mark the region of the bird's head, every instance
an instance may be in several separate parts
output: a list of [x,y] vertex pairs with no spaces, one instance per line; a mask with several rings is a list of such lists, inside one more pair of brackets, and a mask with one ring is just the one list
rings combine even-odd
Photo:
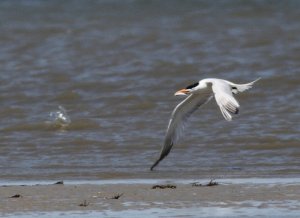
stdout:
[[176,96],[181,95],[187,95],[197,91],[197,90],[201,89],[206,88],[207,84],[202,81],[198,81],[200,82],[197,82],[188,86],[187,87],[176,92],[175,93],[174,95]]

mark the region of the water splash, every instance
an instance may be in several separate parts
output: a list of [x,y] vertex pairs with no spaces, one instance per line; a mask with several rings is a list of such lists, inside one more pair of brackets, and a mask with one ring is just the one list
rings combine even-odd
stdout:
[[71,124],[71,120],[64,107],[59,105],[57,111],[50,112],[50,115],[49,113],[51,123],[60,127],[66,127],[70,125]]

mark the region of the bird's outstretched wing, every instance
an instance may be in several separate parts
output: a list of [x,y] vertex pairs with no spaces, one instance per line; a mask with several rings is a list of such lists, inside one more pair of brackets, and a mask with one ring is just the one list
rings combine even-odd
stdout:
[[172,113],[168,126],[165,139],[164,144],[161,151],[160,156],[157,160],[150,168],[152,171],[154,167],[158,165],[158,164],[162,159],[168,155],[173,145],[178,139],[188,119],[195,110],[196,110],[202,105],[208,102],[213,96],[211,89],[205,89],[204,91],[194,94],[189,95],[188,97],[176,106]]
[[232,119],[231,113],[232,114],[237,114],[239,111],[239,104],[237,100],[233,96],[231,88],[227,82],[223,81],[217,81],[212,84],[212,89],[214,93],[215,99],[222,113],[222,114],[227,121],[231,121]]

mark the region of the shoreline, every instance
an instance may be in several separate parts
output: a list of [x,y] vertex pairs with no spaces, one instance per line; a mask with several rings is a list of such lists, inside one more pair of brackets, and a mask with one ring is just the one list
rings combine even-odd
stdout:
[[[115,183],[102,183],[93,181],[89,181],[90,183],[95,182],[95,184],[86,184],[87,181],[77,182],[65,181],[64,184],[44,183],[14,185],[9,183],[0,186],[1,199],[0,206],[1,213],[5,215],[23,214],[52,213],[66,212],[71,214],[81,212],[93,214],[105,213],[120,213],[121,216],[123,211],[132,211],[132,213],[146,211],[155,214],[157,210],[162,211],[174,211],[176,216],[176,211],[189,215],[189,211],[194,211],[196,217],[198,211],[204,210],[208,213],[213,213],[216,207],[223,211],[228,210],[232,212],[237,211],[243,211],[247,214],[255,209],[261,212],[272,209],[274,216],[279,211],[285,212],[282,214],[292,215],[296,212],[300,213],[300,178],[250,178],[248,179],[238,179],[214,180],[219,184],[214,186],[205,186],[210,180],[148,180],[148,183],[138,183],[145,180],[138,180],[134,183],[124,183],[127,181],[115,181]],[[197,182],[202,184],[202,186],[195,186],[190,182]],[[166,188],[159,188],[163,185],[170,185]],[[157,185],[158,188],[152,188]]]
[[76,180],[72,179],[68,180],[12,180],[0,180],[0,187],[7,186],[23,186],[46,185],[52,185],[58,182],[62,182],[66,185],[116,185],[120,184],[125,185],[152,184],[169,182],[173,183],[182,184],[190,184],[196,182],[204,183],[211,181],[209,180],[217,181],[221,184],[264,184],[268,185],[273,184],[282,184],[280,185],[289,184],[300,184],[300,177],[251,177],[247,178],[243,177],[239,178],[233,177],[235,178],[211,179],[208,178],[204,179],[176,179],[172,178],[152,179],[145,179],[141,178],[131,179],[106,179],[98,180],[94,179],[88,180]]

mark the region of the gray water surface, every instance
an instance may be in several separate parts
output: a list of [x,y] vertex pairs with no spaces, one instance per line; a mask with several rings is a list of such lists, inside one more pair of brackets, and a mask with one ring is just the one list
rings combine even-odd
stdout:
[[[104,179],[139,178],[175,178],[278,177],[300,176],[300,116],[299,112],[300,102],[300,60],[300,1],[141,1],[136,0],[112,1],[0,1],[0,169],[1,179],[8,180]],[[237,83],[247,83],[261,76],[260,81],[250,90],[237,96],[241,106],[240,113],[231,123],[224,120],[214,100],[193,115],[184,135],[165,160],[151,173],[149,168],[159,154],[170,114],[182,98],[173,96],[174,92],[206,77],[224,78]],[[64,107],[71,122],[65,125],[49,115],[58,112],[59,106]]]

